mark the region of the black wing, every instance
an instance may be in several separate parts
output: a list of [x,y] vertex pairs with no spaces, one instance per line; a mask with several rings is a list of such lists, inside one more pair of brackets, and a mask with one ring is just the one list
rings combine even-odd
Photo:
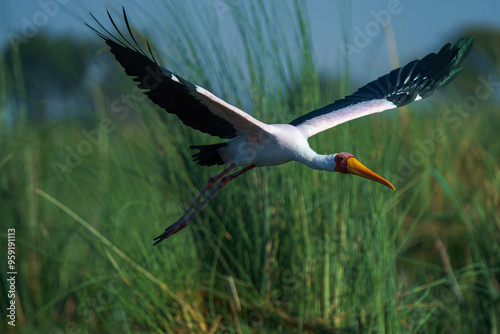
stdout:
[[396,69],[385,75],[367,84],[351,95],[334,103],[308,113],[294,120],[290,124],[299,127],[308,137],[347,121],[375,113],[405,105],[413,101],[428,97],[452,81],[461,70],[460,66],[472,48],[474,37],[472,36],[466,39],[462,38],[453,46],[446,44],[437,54],[432,53],[420,60],[415,60],[403,67]]
[[95,17],[91,14],[99,26],[104,30],[105,34],[88,25],[93,30],[111,47],[111,51],[125,70],[127,75],[134,77],[134,81],[138,82],[138,87],[145,90],[145,94],[156,104],[170,113],[177,115],[185,125],[214,136],[229,139],[236,137],[239,131],[251,130],[262,130],[265,125],[241,110],[220,99],[206,90],[191,83],[159,65],[154,57],[148,43],[149,56],[141,49],[132,33],[125,11],[123,10],[124,19],[130,36],[134,44],[127,40],[118,28],[108,12],[111,22],[123,41],[114,36],[99,23]]

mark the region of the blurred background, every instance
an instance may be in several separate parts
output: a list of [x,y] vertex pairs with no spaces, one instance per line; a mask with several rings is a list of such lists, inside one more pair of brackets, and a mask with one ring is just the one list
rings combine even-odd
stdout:
[[[401,333],[497,333],[500,328],[500,133],[500,1],[303,1],[221,0],[170,2],[42,0],[2,3],[0,16],[0,210],[2,214],[0,277],[2,282],[0,331],[10,333],[164,333],[319,333],[356,332]],[[349,94],[366,83],[464,36],[476,35],[474,47],[456,80],[428,99],[403,108],[355,120],[311,138],[310,144],[318,153],[350,152],[397,187],[395,192],[364,179],[314,171],[295,163],[251,171],[220,192],[187,229],[152,248],[152,239],[180,217],[209,177],[221,171],[220,166],[204,168],[191,161],[189,145],[215,143],[219,140],[188,128],[147,100],[113,58],[105,44],[85,23],[102,30],[88,13],[92,13],[106,29],[117,35],[106,13],[108,9],[119,29],[125,33],[122,5],[139,43],[145,47],[147,40],[160,64],[268,123],[284,123]],[[15,228],[16,280],[14,299],[8,292],[7,230]],[[13,298],[16,303],[16,327],[9,326],[7,306]]]

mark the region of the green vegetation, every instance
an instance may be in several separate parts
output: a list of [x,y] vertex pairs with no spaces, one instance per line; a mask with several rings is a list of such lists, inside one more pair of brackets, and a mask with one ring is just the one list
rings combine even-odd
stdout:
[[[191,333],[334,333],[338,331],[372,333],[498,333],[500,326],[500,186],[499,87],[484,82],[500,80],[500,34],[491,32],[476,32],[476,48],[459,79],[435,96],[401,111],[391,111],[350,122],[312,138],[311,145],[320,153],[353,152],[364,164],[396,185],[396,192],[361,178],[314,171],[297,164],[257,169],[239,178],[218,194],[188,228],[152,248],[152,239],[179,218],[209,177],[220,171],[220,167],[202,168],[191,161],[188,145],[218,141],[183,126],[175,116],[166,114],[137,94],[133,84],[114,61],[96,38],[92,48],[64,41],[34,52],[33,46],[48,42],[40,34],[19,50],[0,57],[0,211],[2,215],[2,255],[9,228],[16,228],[17,314],[15,331],[22,333],[125,333],[148,332]],[[297,3],[287,11],[263,4],[232,6],[223,18],[233,18],[246,66],[235,60],[234,51],[223,49],[217,29],[217,14],[191,26],[181,2],[164,12],[173,19],[157,27],[157,35],[144,31],[162,64],[270,123],[287,121],[351,92],[347,72],[337,82],[322,77],[315,64],[305,9]],[[39,78],[53,69],[68,69],[69,82],[57,85]],[[9,299],[1,293],[2,332],[13,332],[4,314]],[[26,68],[34,56],[54,60],[45,68]],[[6,290],[6,256],[0,258],[2,288]],[[89,85],[89,65],[104,73]],[[45,81],[55,89],[38,97]],[[192,32],[196,26],[208,25],[204,35]],[[162,43],[176,48],[161,51]]]

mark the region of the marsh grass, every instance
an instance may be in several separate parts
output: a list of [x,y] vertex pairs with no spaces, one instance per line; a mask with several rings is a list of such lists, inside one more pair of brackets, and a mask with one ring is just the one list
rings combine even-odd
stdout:
[[[316,172],[297,164],[258,169],[239,178],[218,194],[187,229],[152,248],[152,238],[180,217],[206,180],[221,168],[201,168],[191,161],[188,145],[217,141],[182,126],[178,120],[145,101],[124,113],[112,113],[110,105],[122,92],[129,93],[134,87],[106,53],[98,53],[96,62],[109,62],[109,82],[93,88],[86,118],[30,121],[23,98],[15,105],[11,94],[27,95],[18,58],[2,59],[0,65],[13,61],[14,71],[2,71],[4,109],[17,115],[12,125],[6,112],[1,114],[0,205],[5,227],[16,227],[18,275],[18,333],[48,332],[287,333],[293,332],[334,333],[339,331],[377,333],[499,332],[499,202],[500,176],[496,162],[500,152],[496,127],[500,120],[499,108],[493,98],[482,102],[479,110],[454,129],[437,113],[463,94],[451,86],[428,101],[409,108],[411,126],[401,129],[397,110],[357,120],[311,138],[311,145],[319,152],[350,151],[380,175],[395,174],[396,193],[360,178]],[[165,65],[270,123],[288,121],[333,99],[321,92],[349,93],[348,71],[336,82],[323,82],[316,68],[305,9],[299,2],[282,8],[260,1],[237,5],[223,17],[233,20],[242,52],[237,62],[217,38],[214,13],[196,24],[207,27],[203,35],[194,33],[184,3],[158,9],[168,17],[157,32],[171,31],[166,42],[156,44],[154,31],[148,39]],[[426,139],[434,128],[442,128],[446,137],[409,175],[398,174],[398,160],[421,148],[414,139]],[[103,120],[109,125],[89,152],[77,163],[69,158],[67,146],[76,150],[89,138],[83,134],[101,128]],[[76,165],[61,172],[53,163],[68,165],[68,159]],[[162,50],[167,45],[177,45],[173,49]]]

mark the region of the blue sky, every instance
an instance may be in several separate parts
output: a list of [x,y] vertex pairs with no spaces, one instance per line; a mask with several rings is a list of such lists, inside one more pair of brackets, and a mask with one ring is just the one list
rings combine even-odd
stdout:
[[[308,0],[307,5],[317,62],[323,70],[332,71],[348,56],[354,74],[359,71],[369,77],[384,72],[393,67],[394,60],[388,57],[386,38],[393,32],[399,60],[401,65],[430,52],[436,52],[445,42],[453,42],[469,28],[494,28],[500,30],[500,0],[469,1],[401,0],[386,0],[376,1],[360,0],[356,1]],[[3,1],[1,5],[0,18],[0,42],[4,46],[12,36],[29,37],[41,30],[56,34],[70,34],[78,38],[91,38],[92,34],[82,23],[90,22],[89,11],[101,18],[105,18],[105,8],[116,9],[123,5],[134,15],[134,23],[142,18],[155,17],[159,20],[162,12],[156,10],[157,2],[90,0],[86,1],[72,0],[23,0],[19,1]],[[230,14],[231,6],[238,6],[242,0],[209,0],[204,3],[212,4],[214,11],[223,9]],[[347,44],[343,37],[342,30],[351,31]],[[184,0],[195,6],[200,0]]]

